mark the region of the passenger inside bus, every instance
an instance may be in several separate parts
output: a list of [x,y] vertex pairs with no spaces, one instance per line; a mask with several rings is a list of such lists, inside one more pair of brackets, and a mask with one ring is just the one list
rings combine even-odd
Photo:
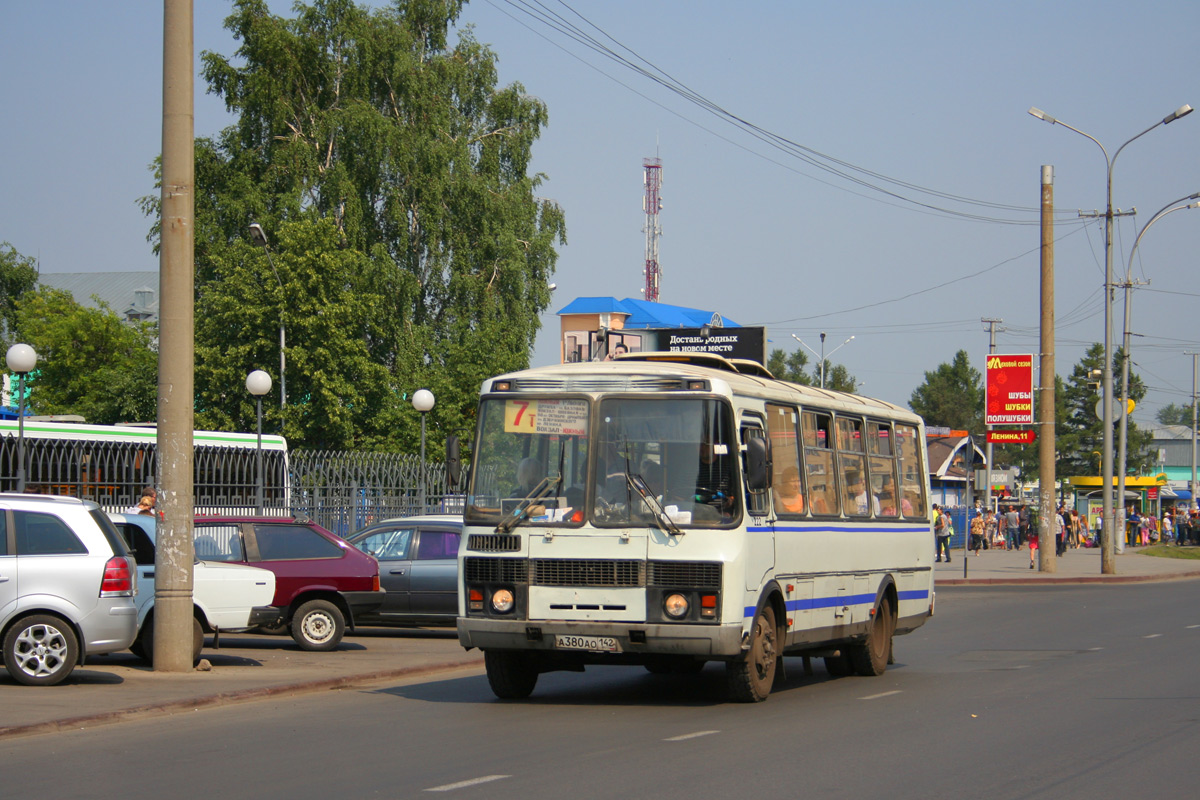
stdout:
[[704,434],[700,446],[695,499],[697,504],[710,506],[718,512],[723,521],[732,517],[735,505],[732,477],[732,464],[726,444],[714,442],[709,434]]
[[880,512],[882,516],[895,517],[900,511],[906,516],[911,516],[913,512],[912,504],[907,498],[901,497],[898,507],[894,483],[890,475],[884,475],[879,497]]
[[[859,515],[865,515],[869,513],[880,516],[880,499],[873,494],[868,495],[861,472],[856,469],[848,469],[845,474],[847,497],[847,509]],[[868,496],[870,500],[870,511],[868,511]]]
[[805,509],[804,500],[801,490],[801,481],[799,470],[793,466],[788,466],[782,472],[782,480],[776,484],[776,500],[777,510],[781,513],[803,514]]
[[518,463],[516,471],[517,486],[512,490],[511,497],[526,497],[531,495],[545,476],[544,472],[538,460],[532,457],[526,457]]

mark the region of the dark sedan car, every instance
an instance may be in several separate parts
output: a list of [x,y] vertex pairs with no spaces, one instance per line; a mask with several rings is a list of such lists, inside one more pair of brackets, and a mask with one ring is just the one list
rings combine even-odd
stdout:
[[374,556],[379,561],[381,583],[386,592],[384,603],[376,609],[357,615],[356,620],[364,625],[435,626],[454,626],[457,614],[457,556],[462,529],[462,516],[430,515],[387,520],[361,530],[346,538],[364,553]]
[[200,516],[194,522],[195,556],[202,560],[247,564],[269,570],[276,575],[276,590],[272,605],[280,609],[279,632],[289,629],[293,638],[300,647],[307,650],[331,650],[341,641],[347,624],[352,628],[362,615],[379,607],[385,596],[381,589],[379,563],[316,523],[276,517],[226,517]]

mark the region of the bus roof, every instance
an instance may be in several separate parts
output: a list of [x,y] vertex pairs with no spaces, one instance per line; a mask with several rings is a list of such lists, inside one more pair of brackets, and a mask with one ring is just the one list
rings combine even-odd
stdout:
[[918,423],[921,419],[909,409],[881,400],[858,395],[794,383],[774,378],[766,368],[756,362],[728,359],[709,353],[659,352],[639,352],[621,355],[612,360],[561,364],[533,368],[497,376],[484,382],[482,391],[489,393],[496,381],[511,380],[515,391],[576,391],[580,392],[653,390],[656,383],[632,383],[622,379],[633,374],[650,378],[704,378],[727,385],[734,393],[780,400],[786,397],[794,402],[862,413],[877,413]]
[[[126,443],[157,443],[157,429],[153,426],[97,425],[78,423],[25,420],[24,427],[24,436],[31,439],[53,439],[73,441],[106,441]],[[193,431],[193,445],[198,446],[239,448],[257,448],[257,435],[252,433],[202,431]],[[263,434],[262,445],[264,451],[287,451],[286,440],[281,436]],[[19,421],[15,420],[0,420],[0,435],[18,435]]]

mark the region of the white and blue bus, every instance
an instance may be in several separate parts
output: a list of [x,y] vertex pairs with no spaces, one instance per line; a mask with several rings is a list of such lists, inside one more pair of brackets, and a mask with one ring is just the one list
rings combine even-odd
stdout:
[[724,662],[731,698],[752,703],[767,698],[784,656],[821,657],[832,674],[880,675],[891,660],[893,635],[914,631],[934,612],[933,547],[923,421],[908,410],[882,401],[775,380],[760,364],[705,354],[635,353],[610,361],[536,368],[492,378],[483,384],[460,554],[458,635],[463,647],[483,649],[490,687],[499,698],[526,698],[543,672],[603,664],[640,665],[655,673],[696,673],[709,661]]

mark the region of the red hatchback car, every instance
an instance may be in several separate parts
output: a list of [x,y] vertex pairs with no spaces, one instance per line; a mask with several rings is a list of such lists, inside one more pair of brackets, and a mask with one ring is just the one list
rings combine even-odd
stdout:
[[272,605],[280,609],[280,617],[272,627],[280,632],[290,628],[291,636],[302,649],[315,651],[331,650],[340,642],[348,625],[353,629],[355,615],[376,609],[383,603],[385,593],[381,590],[378,561],[316,523],[277,517],[200,516],[194,520],[195,555],[201,560],[246,564],[270,570],[276,575],[276,589]]

